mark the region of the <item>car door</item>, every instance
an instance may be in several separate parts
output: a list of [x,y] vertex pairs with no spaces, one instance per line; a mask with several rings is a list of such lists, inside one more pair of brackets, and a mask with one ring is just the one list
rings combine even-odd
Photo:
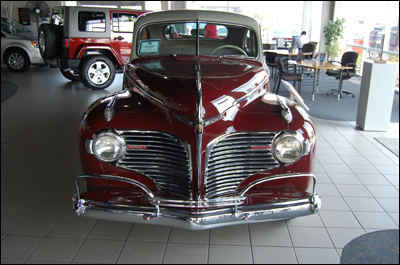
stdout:
[[124,61],[125,64],[130,55],[132,43],[133,29],[134,24],[137,18],[137,14],[131,13],[124,11],[111,11],[111,42],[115,50],[119,53],[121,57]]

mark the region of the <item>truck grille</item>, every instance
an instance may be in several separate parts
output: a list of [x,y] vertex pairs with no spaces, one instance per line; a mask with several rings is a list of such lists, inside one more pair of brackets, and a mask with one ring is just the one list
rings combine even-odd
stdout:
[[248,177],[257,173],[275,168],[279,166],[278,161],[273,156],[271,150],[271,145],[273,140],[276,136],[278,132],[240,132],[225,135],[215,139],[207,146],[205,176],[205,198],[211,198],[220,196],[227,193],[234,193],[242,181]]
[[176,194],[191,199],[191,189],[192,177],[191,172],[190,149],[188,144],[180,138],[174,135],[160,131],[118,130],[118,132],[125,140],[127,148],[123,157],[117,161],[116,165],[123,168],[137,172],[153,180],[161,192],[166,192]]

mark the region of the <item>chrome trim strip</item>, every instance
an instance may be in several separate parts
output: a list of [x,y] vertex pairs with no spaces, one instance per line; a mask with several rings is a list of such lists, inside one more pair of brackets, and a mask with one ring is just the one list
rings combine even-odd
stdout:
[[267,177],[254,181],[249,184],[240,192],[240,196],[244,196],[246,192],[252,188],[253,187],[264,182],[270,181],[287,178],[302,177],[313,177],[314,182],[313,185],[313,193],[315,196],[316,192],[316,178],[314,174],[308,173],[289,173],[291,174],[286,174],[278,175],[271,177]]
[[79,215],[92,218],[135,223],[143,223],[176,227],[185,229],[196,230],[202,230],[231,225],[256,223],[270,221],[282,220],[314,214],[320,210],[321,206],[321,199],[317,194],[309,197],[274,203],[267,203],[252,205],[246,205],[238,207],[230,207],[196,212],[184,211],[180,208],[175,209],[171,208],[161,208],[159,213],[156,209],[131,205],[110,205],[101,202],[88,200],[89,201],[82,201],[74,197],[74,206],[76,210],[78,205],[82,205],[81,212],[77,211]]
[[[201,200],[201,176],[202,176],[201,172],[202,168],[201,164],[202,144],[202,138],[204,122],[203,121],[202,91],[201,80],[201,72],[200,65],[198,62],[195,66],[196,74],[196,86],[197,90],[196,95],[196,120],[195,124],[196,124],[195,130],[196,136],[196,156],[197,178],[197,191],[196,189],[197,196],[197,200]],[[199,39],[198,32],[196,38]],[[199,25],[199,19],[196,24]],[[197,33],[199,30],[197,28]]]

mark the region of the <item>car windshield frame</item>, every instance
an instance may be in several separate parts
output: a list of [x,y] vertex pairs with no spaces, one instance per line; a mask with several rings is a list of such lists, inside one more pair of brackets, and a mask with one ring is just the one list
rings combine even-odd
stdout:
[[[220,57],[228,56],[229,57],[236,57],[248,59],[256,59],[259,55],[260,51],[259,51],[257,34],[254,29],[244,24],[224,22],[219,21],[203,20],[198,19],[196,20],[191,20],[161,21],[148,23],[143,25],[139,28],[136,40],[136,47],[135,52],[136,56],[140,58],[171,55],[204,55]],[[166,29],[168,26],[182,24],[185,23],[193,26],[197,33],[194,35],[176,38],[170,38],[166,37]],[[222,27],[226,28],[226,35],[222,38],[207,38],[200,33],[200,30],[204,28],[204,24],[214,24],[217,26],[217,30]],[[239,42],[242,46],[233,45],[229,43],[230,39],[237,37],[231,31],[235,29],[238,32],[242,31],[240,37],[244,38]],[[221,54],[214,50],[224,45],[236,46],[238,47],[225,47],[231,51],[229,54]],[[158,27],[162,28],[162,33],[158,28],[158,38],[152,38],[151,34],[147,30],[152,27]],[[177,49],[185,50],[185,52],[174,52],[174,48],[169,52],[162,50],[161,46],[167,43],[170,47],[174,46],[176,51]],[[147,52],[148,50],[143,49],[143,42],[149,42],[155,50],[152,52]],[[186,44],[186,48],[176,48],[178,43]],[[212,51],[212,53],[204,52],[204,48]],[[150,35],[148,38],[143,35]]]

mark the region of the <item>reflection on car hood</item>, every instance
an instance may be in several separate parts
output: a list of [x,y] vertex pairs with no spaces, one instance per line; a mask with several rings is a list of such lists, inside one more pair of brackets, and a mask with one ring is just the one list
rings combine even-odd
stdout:
[[242,98],[257,88],[266,81],[267,75],[262,66],[259,62],[248,60],[228,58],[187,56],[185,57],[171,57],[173,56],[154,59],[137,59],[131,62],[136,66],[136,74],[140,81],[143,90],[162,101],[168,108],[172,109],[178,114],[194,119],[196,111],[196,100],[197,96],[196,75],[197,63],[200,67],[201,79],[202,107],[203,119],[206,119],[217,116],[235,104],[234,102]]
[[22,33],[17,33],[9,34],[11,33],[6,33],[7,38],[19,39],[23,40],[38,41],[38,38],[36,33],[33,33],[26,32]]

